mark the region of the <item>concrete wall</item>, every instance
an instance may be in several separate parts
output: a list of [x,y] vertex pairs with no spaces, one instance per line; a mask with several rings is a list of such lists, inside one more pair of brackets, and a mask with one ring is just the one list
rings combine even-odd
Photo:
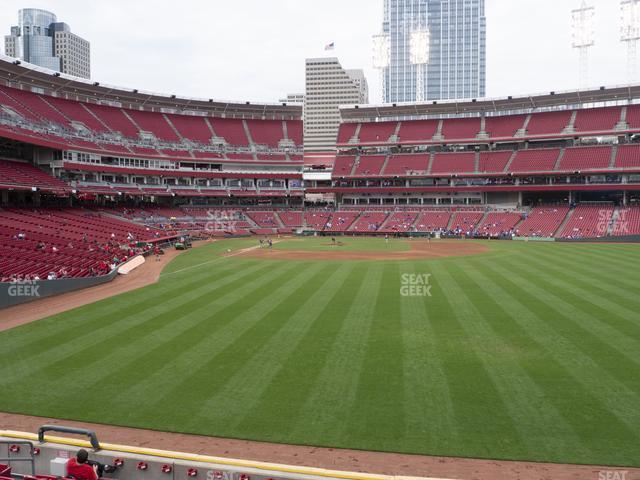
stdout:
[[115,270],[107,275],[97,277],[81,278],[73,278],[53,280],[43,280],[31,282],[13,283],[0,283],[0,309],[41,299],[47,297],[61,294],[102,284],[112,281],[117,274],[117,270]]

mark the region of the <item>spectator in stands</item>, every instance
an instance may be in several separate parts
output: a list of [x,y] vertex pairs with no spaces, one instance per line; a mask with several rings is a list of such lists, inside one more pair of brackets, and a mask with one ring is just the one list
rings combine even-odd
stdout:
[[77,453],[75,457],[70,458],[67,462],[66,469],[67,473],[67,477],[76,479],[77,480],[96,480],[105,473],[111,473],[115,471],[117,467],[102,464],[96,461],[89,460],[87,450],[81,449]]

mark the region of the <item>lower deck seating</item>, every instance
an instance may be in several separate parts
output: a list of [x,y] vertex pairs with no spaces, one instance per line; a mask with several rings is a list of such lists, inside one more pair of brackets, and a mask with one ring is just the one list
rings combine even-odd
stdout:
[[353,224],[351,230],[355,232],[370,233],[378,232],[387,218],[388,214],[384,212],[363,212]]
[[569,206],[551,206],[547,207],[537,207],[533,209],[519,226],[516,232],[518,236],[527,237],[553,237],[555,233],[560,227],[569,212]]
[[417,212],[402,211],[402,212],[393,212],[380,232],[385,233],[405,233],[411,231],[418,216]]
[[516,226],[522,219],[521,214],[510,212],[506,213],[500,212],[491,212],[486,217],[483,222],[476,227],[477,234],[483,236],[496,237],[510,235],[513,233]]
[[610,227],[614,211],[614,207],[609,205],[578,205],[570,214],[571,216],[560,235],[563,238],[597,238],[606,236]]
[[484,212],[455,212],[451,221],[449,230],[455,233],[465,235],[471,234],[484,215]]
[[360,214],[360,212],[348,211],[335,211],[330,217],[327,221],[325,226],[324,231],[329,232],[346,232]]
[[160,231],[109,217],[99,213],[75,209],[40,209],[36,210],[16,209],[5,209],[0,212],[0,278],[4,281],[25,279],[30,280],[45,279],[52,275],[56,277],[84,277],[108,273],[112,264],[119,264],[142,250],[136,246],[138,241],[152,240],[160,235]]
[[420,232],[432,232],[443,231],[447,229],[451,218],[451,212],[429,211],[420,213],[415,223],[415,231]]

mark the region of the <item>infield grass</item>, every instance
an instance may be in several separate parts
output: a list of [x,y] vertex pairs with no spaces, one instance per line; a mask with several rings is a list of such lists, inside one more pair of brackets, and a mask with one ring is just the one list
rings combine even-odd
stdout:
[[[629,466],[640,466],[640,246],[631,245],[488,242],[490,252],[475,256],[426,260],[372,262],[275,261],[221,256],[224,252],[257,245],[257,239],[220,241],[182,254],[168,266],[157,284],[0,333],[0,411],[171,431],[299,444],[438,455]],[[403,274],[430,274],[431,296],[401,296]],[[407,247],[399,241],[341,239],[353,250]],[[274,248],[322,250],[327,238],[277,243]]]

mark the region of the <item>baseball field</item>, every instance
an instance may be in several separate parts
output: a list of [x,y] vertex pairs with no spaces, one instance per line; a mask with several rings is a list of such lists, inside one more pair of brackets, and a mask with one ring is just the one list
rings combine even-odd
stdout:
[[640,248],[636,245],[410,240],[348,239],[282,239],[271,248],[257,249],[255,239],[223,240],[184,253],[169,264],[156,284],[0,333],[0,411],[160,430],[286,443],[435,455],[626,466],[640,466]]

